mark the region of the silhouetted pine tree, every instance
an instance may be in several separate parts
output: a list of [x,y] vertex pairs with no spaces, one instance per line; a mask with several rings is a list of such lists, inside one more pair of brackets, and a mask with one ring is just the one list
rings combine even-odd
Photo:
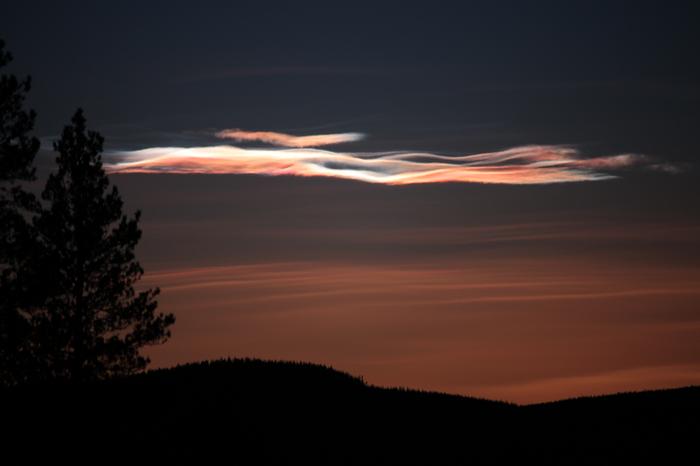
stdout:
[[[30,89],[31,81],[29,77],[21,80],[10,74],[3,74],[0,78],[0,385],[10,385],[25,381],[30,364],[25,344],[28,330],[27,316],[18,311],[24,298],[18,275],[32,242],[32,231],[28,216],[38,209],[37,198],[23,188],[22,183],[34,180],[33,162],[39,147],[38,139],[29,135],[34,128],[35,111],[24,111],[25,96]],[[5,51],[4,42],[0,40],[0,69],[13,60],[11,54]]]
[[132,373],[144,369],[149,361],[139,351],[143,345],[162,343],[171,335],[168,328],[175,320],[173,315],[156,313],[158,288],[136,292],[134,286],[144,272],[134,254],[134,249],[142,234],[138,226],[140,211],[130,218],[122,214],[122,201],[116,187],[110,187],[101,160],[103,137],[96,132],[87,130],[82,110],[78,109],[72,119],[72,124],[65,127],[59,141],[55,142],[58,170],[48,178],[42,198],[50,203],[35,222],[39,234],[34,266],[36,282],[44,293],[42,306],[31,311],[35,333],[36,353],[45,364],[42,373],[45,378],[82,381]]

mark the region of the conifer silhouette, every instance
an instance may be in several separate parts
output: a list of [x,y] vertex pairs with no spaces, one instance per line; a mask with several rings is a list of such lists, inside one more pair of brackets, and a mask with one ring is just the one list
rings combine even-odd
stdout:
[[38,235],[33,274],[37,289],[42,290],[41,305],[31,311],[35,347],[33,351],[44,364],[41,373],[44,378],[64,380],[83,381],[133,373],[145,368],[149,360],[138,351],[145,345],[162,343],[170,337],[169,327],[175,320],[172,314],[156,313],[158,288],[137,292],[133,286],[141,278],[143,271],[133,252],[142,234],[138,226],[140,211],[130,218],[122,214],[122,201],[116,187],[111,187],[101,162],[103,138],[99,133],[87,130],[82,110],[78,109],[54,146],[57,153],[57,172],[50,175],[42,195],[48,206],[35,221]]
[[[24,188],[23,183],[33,181],[35,173],[33,162],[39,148],[39,139],[30,135],[34,127],[35,113],[24,109],[25,98],[31,87],[30,77],[20,80],[12,74],[3,74],[0,78],[0,385],[12,385],[25,381],[30,362],[26,344],[29,328],[27,318],[20,310],[23,299],[23,286],[17,278],[32,242],[32,229],[29,220],[31,213],[37,211],[38,205],[36,198]],[[0,69],[13,60],[11,54],[5,50],[4,42],[0,39]]]

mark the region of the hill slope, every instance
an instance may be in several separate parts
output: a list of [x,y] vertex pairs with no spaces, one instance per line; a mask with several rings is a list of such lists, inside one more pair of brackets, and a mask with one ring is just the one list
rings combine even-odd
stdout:
[[125,378],[78,386],[28,387],[2,392],[3,425],[10,429],[2,435],[2,450],[22,453],[27,459],[56,458],[129,460],[146,458],[212,462],[221,456],[229,464],[501,464],[530,459],[539,464],[578,464],[625,463],[656,459],[667,464],[685,453],[695,455],[694,444],[700,432],[700,387],[579,399],[524,407],[505,403],[434,393],[373,387],[356,378],[323,366],[284,362],[270,362],[245,359],[196,363]]

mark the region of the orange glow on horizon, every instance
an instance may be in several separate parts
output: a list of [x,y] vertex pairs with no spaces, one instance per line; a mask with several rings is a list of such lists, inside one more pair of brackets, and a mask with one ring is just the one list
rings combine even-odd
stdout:
[[697,319],[700,276],[697,270],[678,268],[643,268],[619,264],[601,269],[595,261],[571,257],[542,259],[479,259],[465,263],[445,262],[394,265],[302,262],[288,262],[163,270],[146,275],[145,280],[162,287],[162,306],[178,314],[177,336],[167,348],[155,347],[149,352],[156,366],[167,366],[186,361],[232,356],[311,361],[330,365],[364,377],[370,383],[386,386],[403,386],[526,403],[613,392],[700,384],[700,325]]

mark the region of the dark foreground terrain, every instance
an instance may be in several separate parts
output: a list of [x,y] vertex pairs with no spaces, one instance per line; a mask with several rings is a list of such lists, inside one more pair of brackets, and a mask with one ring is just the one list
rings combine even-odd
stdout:
[[149,460],[162,464],[170,460],[192,464],[406,465],[479,464],[519,464],[526,461],[536,464],[696,464],[700,457],[700,387],[613,395],[526,406],[434,393],[371,387],[358,378],[318,365],[252,360],[223,360],[154,371],[127,378],[77,386],[24,387],[0,392],[1,449],[4,457],[21,456],[10,464],[27,464],[42,460],[100,464],[118,461],[134,464]]

